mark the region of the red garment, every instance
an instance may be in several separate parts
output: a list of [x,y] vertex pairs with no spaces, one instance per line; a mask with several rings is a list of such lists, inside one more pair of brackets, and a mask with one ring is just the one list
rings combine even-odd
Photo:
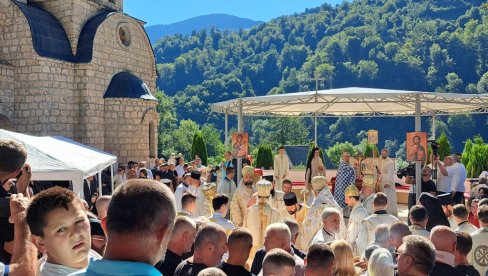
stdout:
[[479,222],[479,221],[478,217],[476,217],[471,213],[469,213],[468,221],[473,225],[479,228],[480,227]]

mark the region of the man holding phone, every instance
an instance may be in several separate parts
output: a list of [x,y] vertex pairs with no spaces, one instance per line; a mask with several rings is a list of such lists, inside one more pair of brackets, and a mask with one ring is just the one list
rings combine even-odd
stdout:
[[[1,223],[0,227],[2,230],[13,227],[13,231],[2,231],[0,244],[2,252],[7,252],[6,256],[11,256],[10,264],[7,266],[0,262],[0,270],[2,269],[10,275],[34,275],[36,270],[37,251],[34,246],[29,240],[30,232],[25,220],[26,210],[29,200],[30,193],[28,187],[31,177],[31,170],[29,165],[25,163],[27,156],[27,152],[24,146],[20,143],[11,139],[0,139],[0,184],[3,188],[0,188],[0,219]],[[4,236],[4,233],[11,236]],[[12,186],[15,182],[15,187]]]

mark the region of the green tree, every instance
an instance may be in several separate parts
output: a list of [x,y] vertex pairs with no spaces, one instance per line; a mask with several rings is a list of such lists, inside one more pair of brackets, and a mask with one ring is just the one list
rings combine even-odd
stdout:
[[443,132],[439,138],[437,139],[438,149],[438,153],[440,160],[441,160],[445,159],[443,158],[450,155],[451,153],[450,144],[445,133]]
[[225,147],[222,141],[221,136],[221,131],[220,131],[212,124],[207,124],[209,123],[205,124],[201,127],[201,129],[202,135],[205,139],[207,147],[208,156],[211,157],[216,157],[223,156],[224,150],[225,152]]
[[461,162],[464,164],[468,164],[469,160],[470,154],[473,144],[471,139],[467,139],[465,142],[465,144],[464,149],[462,153]]
[[343,152],[347,152],[351,154],[351,155],[355,155],[355,147],[351,142],[347,142],[347,141],[342,143],[336,142],[336,144],[331,147],[330,146],[327,150],[327,154],[330,159],[335,166],[338,166]]
[[257,168],[261,168],[268,169],[274,166],[274,162],[272,148],[268,145],[259,145],[258,148],[256,160],[256,166]]
[[487,72],[483,74],[479,81],[477,85],[477,89],[478,93],[488,93],[488,72]]
[[201,131],[197,131],[194,135],[193,138],[193,142],[191,148],[191,158],[193,158],[197,155],[201,158],[202,162],[202,164],[207,165],[208,165],[208,160],[207,147]]
[[186,160],[190,159],[192,155],[191,151],[193,140],[193,135],[199,130],[198,126],[194,121],[190,120],[181,120],[178,128],[173,131],[171,136],[172,138],[172,145],[174,149],[174,152],[182,153]]
[[379,152],[377,146],[373,144],[367,144],[366,147],[364,154],[365,157],[379,157]]

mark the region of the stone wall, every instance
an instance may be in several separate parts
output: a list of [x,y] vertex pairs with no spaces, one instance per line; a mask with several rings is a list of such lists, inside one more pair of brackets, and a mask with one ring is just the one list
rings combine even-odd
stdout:
[[105,151],[110,152],[118,156],[119,163],[125,164],[129,161],[150,161],[150,140],[154,146],[157,150],[157,127],[150,131],[150,124],[153,123],[156,127],[159,120],[158,115],[155,109],[157,103],[154,101],[150,101],[139,99],[106,99],[104,108],[105,114],[105,130],[104,135],[105,147]]
[[[13,104],[15,125],[14,129],[20,132],[37,135],[62,135],[74,139],[74,125],[78,123],[78,98],[74,89],[74,65],[70,63],[47,58],[39,57],[33,47],[29,24],[21,11],[11,3],[5,11],[12,22],[8,30],[1,33],[5,38],[0,46],[0,63],[5,63],[13,66],[13,95],[8,96]],[[0,92],[7,97],[6,91]]]
[[[29,24],[20,9],[8,0],[0,0],[0,126],[10,124],[15,131],[35,135],[59,135],[74,139],[79,142],[107,151],[119,156],[120,163],[132,160],[150,160],[151,151],[155,157],[157,150],[157,134],[158,116],[155,110],[156,102],[139,99],[103,99],[104,94],[113,76],[122,71],[128,71],[142,79],[153,93],[155,89],[156,71],[154,57],[151,46],[140,22],[121,13],[112,14],[100,26],[94,39],[93,60],[88,64],[76,64],[38,56],[33,47]],[[89,16],[103,0],[40,1],[34,1],[37,5],[53,6],[55,16],[60,15],[60,21],[73,22],[72,34],[79,31]],[[119,31],[122,26],[130,43],[120,41]],[[116,0],[114,4],[122,6],[122,0]],[[78,14],[77,9],[86,11]]]
[[[79,128],[75,131],[77,139],[83,143],[98,147],[103,149],[105,133],[103,122],[104,120],[104,105],[103,96],[113,76],[122,71],[128,71],[142,79],[148,86],[153,93],[155,90],[156,70],[153,52],[145,33],[140,24],[135,20],[123,14],[119,13],[110,16],[100,25],[96,34],[94,42],[93,58],[91,64],[82,64],[78,65],[77,74],[75,80],[78,85],[80,96],[80,114],[81,112]],[[123,27],[128,33],[131,43],[127,46],[120,41],[119,32],[119,27]],[[129,101],[126,105],[131,105]]]
[[13,66],[2,64],[0,64],[0,129],[13,129],[14,119],[13,93],[14,89],[14,70]]

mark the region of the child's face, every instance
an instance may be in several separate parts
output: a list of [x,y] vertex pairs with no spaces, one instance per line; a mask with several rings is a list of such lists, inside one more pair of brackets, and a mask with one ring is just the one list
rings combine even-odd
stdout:
[[59,208],[49,212],[46,216],[46,226],[44,229],[44,237],[33,236],[40,251],[46,252],[48,257],[47,261],[54,264],[60,264],[75,268],[85,268],[88,263],[88,253],[91,247],[90,232],[90,226],[85,212],[79,203],[69,204],[69,209]]

